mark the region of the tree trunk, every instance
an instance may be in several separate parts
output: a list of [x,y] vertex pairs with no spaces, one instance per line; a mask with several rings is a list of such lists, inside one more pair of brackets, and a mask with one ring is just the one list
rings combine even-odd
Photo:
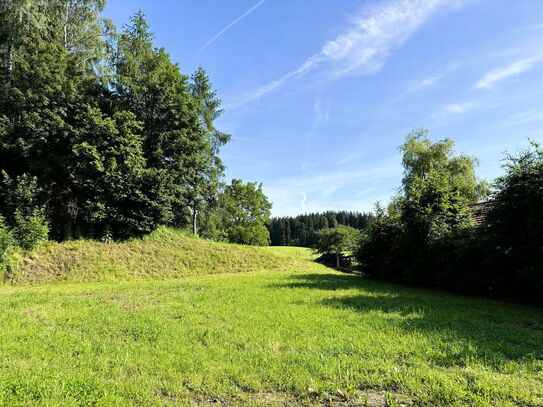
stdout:
[[13,73],[13,43],[10,41],[7,52],[7,84],[11,84]]
[[192,214],[192,223],[193,235],[197,236],[198,233],[197,228],[197,217],[198,213],[196,207],[193,207]]
[[340,260],[339,253],[336,253],[336,266],[338,270],[340,267]]
[[71,1],[68,1],[66,5],[66,14],[65,19],[63,24],[64,48],[67,49],[68,47],[68,25],[70,13],[70,9],[72,6]]

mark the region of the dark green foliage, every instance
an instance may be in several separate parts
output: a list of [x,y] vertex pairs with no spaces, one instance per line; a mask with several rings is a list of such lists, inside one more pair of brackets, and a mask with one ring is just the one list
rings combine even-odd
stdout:
[[278,246],[292,246],[313,247],[317,239],[317,232],[321,230],[339,225],[349,226],[360,230],[365,229],[372,220],[372,215],[368,213],[364,213],[341,211],[335,212],[330,211],[322,213],[315,213],[300,215],[293,217],[272,218],[269,226],[271,241],[271,245]]
[[231,136],[221,132],[214,127],[214,121],[224,112],[220,109],[221,101],[217,97],[203,68],[199,68],[191,78],[190,91],[195,102],[201,130],[199,134],[202,138],[203,143],[194,156],[190,172],[185,176],[186,186],[184,196],[189,207],[193,234],[198,235],[198,219],[202,214],[204,218],[218,205],[217,195],[224,166],[217,154],[222,146],[229,142]]
[[11,232],[5,223],[4,218],[0,216],[0,277],[4,278],[8,276],[13,273],[14,269],[14,260],[13,255],[16,248],[16,243],[14,238]]
[[265,246],[269,245],[269,233],[267,228],[264,224],[248,225],[238,225],[234,224],[226,229],[226,237],[229,242],[257,246]]
[[402,242],[403,234],[403,228],[398,216],[393,216],[385,213],[378,208],[376,216],[368,227],[363,233],[361,243],[355,254],[358,260],[363,266],[365,271],[372,276],[383,279],[399,280],[401,279],[397,276],[403,272],[403,257],[405,256],[404,249]]
[[182,75],[178,64],[172,62],[167,52],[153,44],[153,37],[142,13],[138,12],[120,34],[116,33],[110,22],[99,17],[106,4],[104,0],[14,0],[0,3],[0,55],[0,169],[2,173],[0,212],[11,227],[16,225],[15,209],[20,209],[19,220],[31,216],[35,209],[44,210],[51,228],[51,236],[58,240],[75,237],[124,238],[148,233],[160,225],[185,226],[191,217],[196,230],[196,219],[199,214],[204,216],[216,206],[223,166],[218,156],[220,147],[229,141],[229,136],[214,128],[214,120],[221,114],[220,103],[204,70],[200,69],[192,76]]
[[270,216],[271,204],[262,190],[262,185],[257,183],[249,182],[245,184],[240,179],[233,179],[230,185],[226,185],[223,192],[220,197],[220,211],[222,218],[222,228],[224,229],[227,240],[233,243],[264,246],[269,244],[270,239],[268,230],[266,226],[269,221]]
[[510,294],[527,301],[543,301],[543,147],[532,141],[530,148],[513,155],[509,155],[505,167],[505,174],[496,180],[496,190],[483,230],[486,238],[487,256],[484,266],[487,274],[493,273],[492,286],[493,291]]
[[26,215],[21,211],[17,210],[15,214],[15,220],[16,222],[14,230],[14,235],[17,242],[20,247],[25,250],[30,250],[36,248],[44,243],[48,240],[49,228],[48,223],[43,212],[37,209]]
[[404,174],[402,193],[394,199],[388,210],[377,208],[377,217],[367,229],[360,247],[357,252],[357,257],[367,273],[376,277],[406,283],[452,288],[457,286],[458,270],[448,267],[456,253],[452,246],[466,238],[474,225],[467,205],[475,201],[483,194],[485,187],[474,175],[475,160],[465,156],[455,156],[452,149],[453,143],[448,140],[433,142],[428,139],[426,130],[418,130],[408,135],[405,144],[400,148],[403,154]]
[[0,191],[0,207],[2,212],[9,216],[8,220],[8,224],[15,225],[16,221],[15,217],[17,211],[24,216],[30,215],[36,209],[43,209],[41,203],[44,198],[42,189],[38,185],[37,178],[26,174],[18,175],[14,181],[6,172],[2,170],[2,177]]
[[424,139],[422,143],[413,143],[411,137],[402,148],[406,169],[402,194],[396,198],[387,211],[378,207],[377,216],[365,232],[363,240],[356,254],[366,273],[378,278],[411,284],[434,286],[472,294],[512,298],[528,302],[543,302],[543,213],[541,209],[543,202],[543,150],[535,142],[531,148],[515,156],[509,156],[505,175],[497,179],[493,199],[489,204],[490,209],[482,226],[476,227],[467,204],[479,197],[486,187],[473,177],[473,166],[463,157],[461,166],[453,165],[454,170],[448,170],[457,159],[451,154],[446,154],[448,158],[443,161],[441,153],[426,161],[424,171],[413,171],[419,161],[412,157],[426,157],[422,152],[441,150],[446,144],[442,142],[432,143]]

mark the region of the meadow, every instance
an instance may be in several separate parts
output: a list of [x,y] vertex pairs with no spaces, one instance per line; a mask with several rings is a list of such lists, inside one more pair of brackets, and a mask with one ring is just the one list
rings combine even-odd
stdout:
[[[108,276],[106,256],[87,272],[88,281],[76,281],[72,274],[46,278],[47,270],[54,270],[52,263],[40,269],[40,279],[28,276],[42,256],[68,261],[65,251],[76,253],[69,263],[81,267],[94,256],[93,242],[69,242],[36,252],[16,282],[0,286],[0,405],[18,406],[311,405],[426,406],[543,406],[543,309],[379,282],[331,270],[312,262],[309,250],[297,248],[246,248],[194,239],[165,230],[146,241],[154,249],[136,250],[144,241],[113,244]],[[238,253],[241,259],[223,274],[214,269],[207,275],[202,268],[189,273],[187,260],[173,272],[143,274],[144,263],[131,275],[115,265],[127,260],[130,265],[148,259],[150,250],[162,264],[175,263],[168,255],[168,238],[196,249],[205,243],[228,252],[232,259]],[[208,248],[207,260],[212,264],[215,251]]]

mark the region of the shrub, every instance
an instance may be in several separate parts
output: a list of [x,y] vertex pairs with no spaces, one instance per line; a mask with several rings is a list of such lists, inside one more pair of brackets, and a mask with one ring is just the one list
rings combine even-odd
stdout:
[[526,300],[543,302],[543,213],[542,209],[543,197],[543,148],[533,141],[530,147],[514,155],[509,155],[505,168],[505,174],[496,180],[496,192],[487,217],[485,228],[488,244],[488,249],[485,267],[494,274],[494,283],[493,290]]
[[30,215],[34,209],[40,207],[42,191],[38,184],[37,178],[27,174],[23,174],[13,178],[9,176],[6,172],[2,170],[0,184],[0,212],[5,216],[7,224],[11,225],[15,225],[15,215],[17,211],[25,215]]
[[18,209],[15,214],[15,219],[16,225],[14,231],[15,237],[20,247],[25,250],[30,250],[39,246],[48,240],[49,226],[44,214],[43,210],[35,209],[28,215],[23,215]]
[[360,245],[354,253],[357,260],[362,266],[365,272],[373,277],[398,281],[402,280],[401,276],[397,273],[402,271],[403,256],[402,253],[404,248],[403,241],[403,229],[398,216],[388,215],[379,212],[362,236]]
[[6,277],[13,273],[15,269],[15,262],[14,255],[16,248],[16,243],[14,238],[11,232],[5,224],[4,218],[0,216],[0,276]]
[[231,243],[235,243],[248,245],[261,246],[265,246],[269,245],[270,239],[268,230],[266,226],[262,224],[258,225],[235,225],[227,229],[227,233],[228,239]]

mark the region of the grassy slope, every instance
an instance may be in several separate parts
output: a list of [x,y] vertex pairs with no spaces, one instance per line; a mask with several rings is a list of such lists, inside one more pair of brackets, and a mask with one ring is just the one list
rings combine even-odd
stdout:
[[[97,267],[87,275],[94,279],[165,277],[193,274],[192,278],[164,281],[101,282],[69,283],[0,288],[0,392],[0,405],[107,405],[143,405],[238,404],[259,405],[310,404],[345,401],[361,406],[366,399],[370,405],[393,405],[392,398],[403,396],[409,405],[444,406],[543,406],[543,313],[540,309],[370,281],[356,276],[337,273],[308,262],[305,249],[238,248],[201,241],[184,242],[190,246],[180,258],[185,258],[195,246],[210,245],[196,255],[220,268],[209,251],[220,250],[246,259],[241,263],[225,261],[226,271],[237,271],[259,259],[271,256],[276,260],[257,261],[270,267],[256,267],[260,271],[237,274],[197,275],[205,271],[203,267],[182,268],[164,257],[171,249],[156,235],[149,239],[155,249],[143,250],[136,241],[125,245],[139,249],[128,257],[106,257],[104,253],[85,256],[77,262]],[[155,260],[176,267],[176,273],[151,265],[152,275],[134,259],[147,259],[149,251]],[[107,262],[117,263],[110,276]],[[272,271],[276,261],[283,271]],[[286,264],[293,264],[298,270],[289,270]],[[68,280],[80,278],[68,272]],[[110,253],[120,249],[114,244]],[[139,270],[133,276],[131,266]]]
[[60,243],[52,243],[24,257],[16,278],[10,283],[21,284],[32,284],[57,281],[77,282],[82,281],[107,281],[157,279],[168,279],[206,274],[282,270],[314,267],[306,260],[310,255],[309,249],[293,248],[262,248],[218,243],[207,240],[195,238],[183,232],[165,228],[161,228],[144,238],[120,243],[102,243],[94,241],[82,240]]

